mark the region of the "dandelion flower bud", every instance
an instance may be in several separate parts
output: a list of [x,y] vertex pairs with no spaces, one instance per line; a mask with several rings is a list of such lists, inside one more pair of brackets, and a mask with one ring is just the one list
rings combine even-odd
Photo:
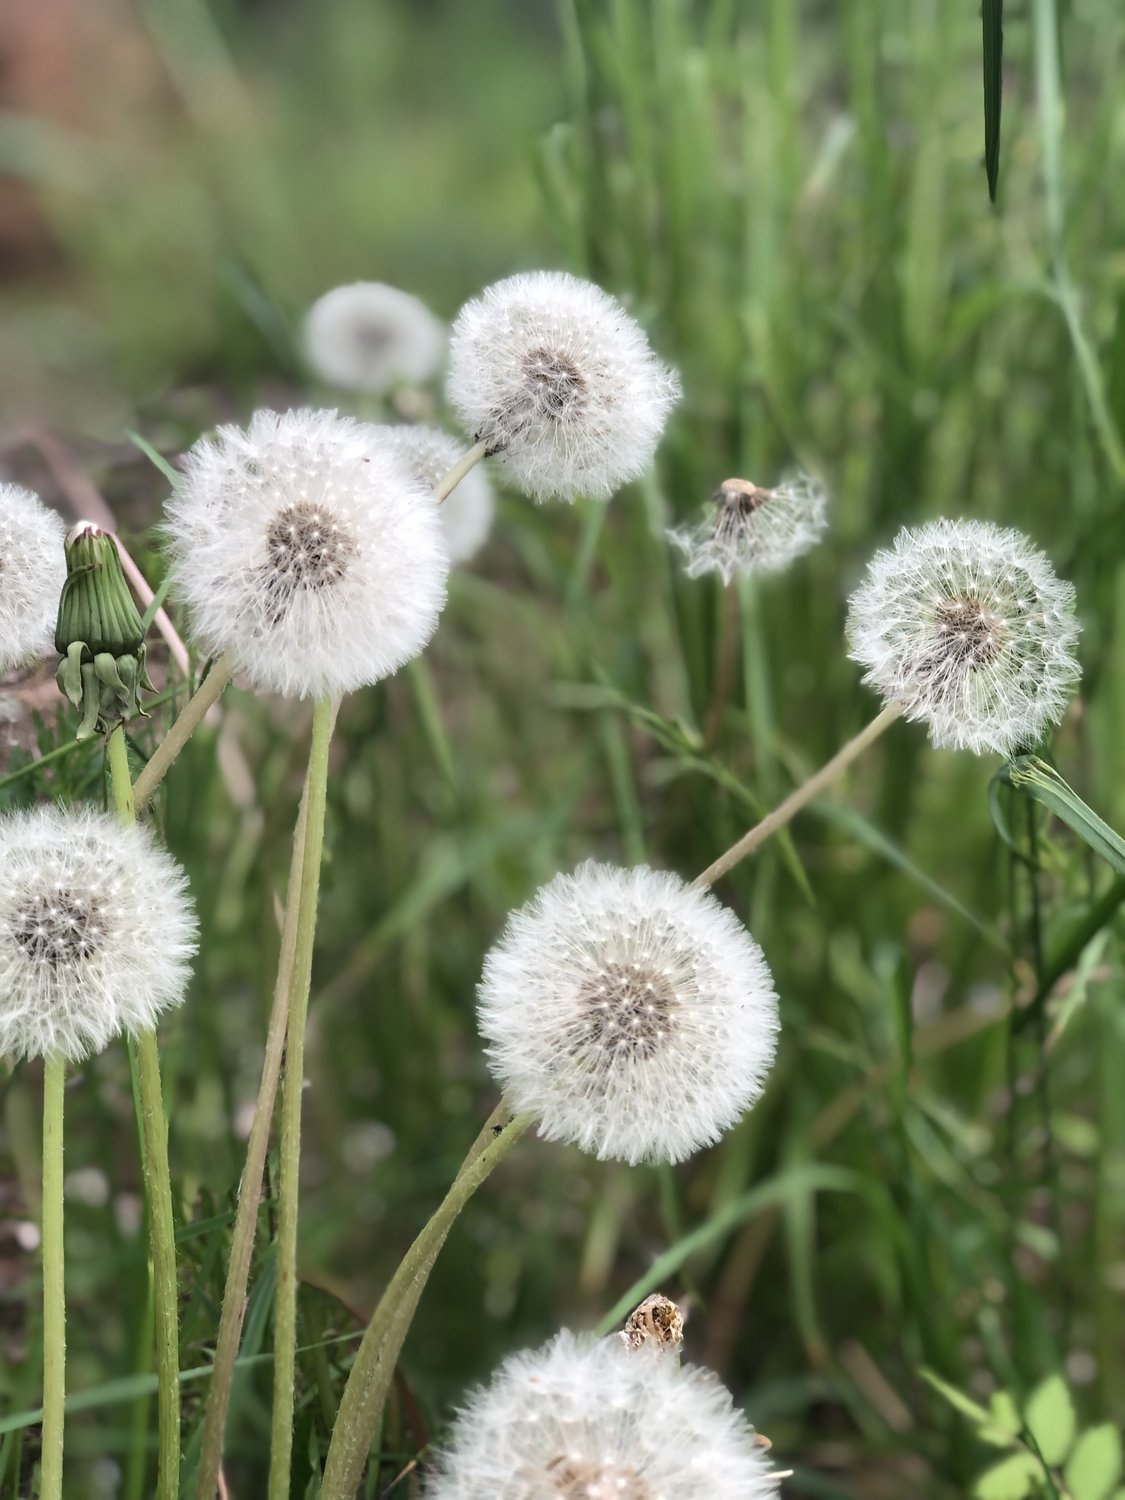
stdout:
[[[456,565],[470,561],[483,544],[491,528],[494,512],[494,498],[487,474],[478,466],[470,470],[441,504],[440,511],[451,563]],[[400,425],[378,429],[382,440],[403,460],[417,479],[431,491],[463,455],[462,445],[453,437],[439,429],[420,425]]]
[[105,814],[77,808],[43,807],[0,817],[0,1053],[10,1057],[34,1057],[60,1053],[73,1062],[102,1049],[117,1035],[153,1028],[163,1011],[183,1001],[196,944],[196,924],[182,870],[142,827],[124,825]]
[[616,300],[592,284],[563,273],[541,272],[514,276],[496,284],[462,308],[454,324],[450,352],[449,400],[477,441],[485,442],[513,483],[538,500],[586,495],[605,500],[622,484],[639,476],[649,465],[671,408],[680,395],[679,379],[654,355],[645,335]]
[[447,338],[446,328],[418,298],[384,283],[361,282],[333,288],[312,304],[304,320],[303,339],[307,360],[319,378],[342,389],[382,394],[399,384],[421,385],[435,375],[442,362]]
[[591,1343],[564,1331],[541,1349],[519,1353],[506,1360],[489,1385],[472,1393],[458,1417],[425,1491],[426,1500],[668,1500],[763,1500],[776,1494],[776,1476],[747,1419],[715,1376],[645,1349],[630,1352],[615,1339]]
[[869,565],[867,577],[850,601],[847,628],[851,657],[867,668],[863,681],[876,687],[888,703],[901,704],[906,718],[926,721],[933,746],[1008,754],[1035,741],[1060,718],[1080,676],[1075,650],[1080,627],[1074,615],[1074,587],[1056,576],[1047,558],[1019,533],[982,522],[941,520],[899,533],[891,549],[878,552]]
[[257,411],[246,430],[227,425],[188,452],[184,480],[168,504],[168,520],[175,584],[189,608],[195,639],[208,654],[229,653],[255,689],[302,697],[343,694],[390,675],[424,648],[434,631],[444,602],[448,559],[438,507],[427,489],[377,436],[379,430],[329,411],[299,410],[283,414]]
[[515,1112],[537,1114],[544,1138],[563,1140],[606,1160],[676,1162],[716,1140],[758,1099],[774,1055],[779,1021],[771,975],[759,947],[735,916],[708,892],[691,888],[674,875],[643,867],[627,870],[591,862],[552,880],[515,914],[486,960],[479,996],[480,1024],[493,1070]]
[[0,673],[49,654],[60,594],[67,576],[63,548],[65,528],[62,518],[42,504],[35,494],[17,485],[0,483]]
[[715,494],[702,522],[695,529],[668,531],[668,539],[686,555],[685,573],[692,578],[716,571],[728,586],[735,575],[780,571],[813,547],[827,527],[825,488],[818,481],[801,471],[791,471],[772,489],[763,489],[741,478],[726,479]]

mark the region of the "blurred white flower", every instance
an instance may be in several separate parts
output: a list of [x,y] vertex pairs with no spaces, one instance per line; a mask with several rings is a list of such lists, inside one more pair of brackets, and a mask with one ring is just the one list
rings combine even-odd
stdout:
[[390,675],[424,648],[434,631],[444,603],[448,556],[438,507],[427,488],[379,437],[381,430],[329,411],[299,410],[283,414],[257,411],[247,429],[221,426],[213,440],[201,440],[188,453],[183,481],[169,501],[167,523],[176,589],[189,608],[194,639],[207,654],[229,652],[256,689],[300,697],[342,694]]
[[563,1331],[540,1350],[520,1352],[505,1361],[488,1386],[473,1391],[457,1418],[424,1492],[427,1500],[763,1500],[776,1494],[777,1481],[761,1443],[725,1388],[712,1373],[665,1358],[652,1349],[628,1350],[616,1339],[589,1342]]
[[[493,521],[494,499],[491,484],[483,468],[478,464],[465,475],[441,505],[440,512],[452,566],[465,563],[475,555],[486,539]],[[421,425],[399,425],[378,429],[389,446],[403,459],[417,479],[431,491],[463,455],[463,444],[440,429]]]
[[1060,718],[1081,674],[1075,654],[1080,627],[1074,615],[1074,587],[1058,578],[1046,556],[1019,533],[982,522],[941,520],[900,532],[891,549],[878,552],[869,565],[866,578],[850,601],[847,628],[851,657],[867,669],[863,680],[876,688],[887,703],[901,704],[906,718],[926,721],[934,746],[1006,754],[1034,743]]
[[64,546],[66,527],[60,516],[42,504],[37,495],[17,485],[0,482],[0,673],[51,653],[60,596],[66,577]]
[[321,379],[340,388],[382,394],[401,383],[416,385],[428,381],[441,367],[447,340],[447,329],[417,297],[381,282],[362,282],[335,287],[314,302],[305,316],[302,339],[309,364]]
[[15,1057],[61,1053],[73,1062],[104,1048],[117,1035],[153,1028],[163,1011],[183,1001],[198,931],[182,870],[142,827],[123,825],[108,815],[86,809],[51,807],[0,816],[0,1054]]
[[526,906],[511,915],[499,941],[487,956],[479,996],[479,1019],[491,1066],[515,1112],[534,1112],[544,1138],[567,1141],[606,1160],[676,1162],[716,1140],[758,1099],[775,1052],[779,1016],[772,978],[760,948],[733,913],[708,892],[691,888],[673,874],[642,867],[626,870],[590,861],[546,884]]
[[692,530],[669,530],[668,539],[686,555],[686,574],[693,578],[717,571],[728,586],[734,576],[782,570],[817,543],[827,526],[827,495],[824,486],[806,473],[791,470],[773,489],[764,489],[738,478],[725,480],[706,509],[701,523]]
[[563,273],[540,272],[511,277],[492,286],[462,308],[454,324],[450,349],[449,399],[469,431],[493,453],[512,482],[538,500],[588,495],[601,500],[648,468],[671,408],[681,393],[678,378],[654,354],[643,331],[614,298],[592,284]]

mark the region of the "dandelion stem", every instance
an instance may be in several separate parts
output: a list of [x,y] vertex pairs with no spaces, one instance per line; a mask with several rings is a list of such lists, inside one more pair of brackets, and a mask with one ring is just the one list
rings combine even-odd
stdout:
[[295,1375],[297,1292],[297,1221],[305,1028],[310,987],[324,827],[329,748],[337,707],[334,699],[319,699],[314,710],[307,783],[306,825],[300,881],[293,967],[287,1010],[286,1060],[282,1107],[274,1348],[274,1387],[268,1500],[289,1500]]
[[324,1471],[320,1500],[351,1500],[357,1492],[401,1348],[430,1273],[452,1225],[471,1196],[533,1123],[532,1113],[513,1117],[502,1100],[472,1146],[445,1198],[405,1255],[375,1310],[360,1344],[342,1397]]
[[694,887],[706,887],[714,884],[782,827],[838,777],[872,743],[902,715],[902,705],[891,703],[811,777],[794,791],[697,877],[692,883]]
[[41,1233],[43,1273],[43,1406],[41,1450],[40,1500],[60,1500],[62,1489],[65,1383],[64,1201],[63,1184],[63,1122],[67,1059],[60,1053],[51,1053],[44,1059],[43,1156]]
[[235,664],[228,653],[214,663],[210,670],[171,727],[138,777],[133,788],[133,798],[137,807],[143,807],[150,799],[192,734],[231,681]]
[[480,441],[467,451],[435,486],[433,492],[434,498],[439,505],[446,499],[471,469],[487,455],[488,449],[486,443]]

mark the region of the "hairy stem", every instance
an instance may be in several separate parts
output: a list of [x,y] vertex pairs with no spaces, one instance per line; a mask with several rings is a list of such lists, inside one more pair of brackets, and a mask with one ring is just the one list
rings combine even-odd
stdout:
[[167,733],[138,777],[133,788],[133,798],[137,807],[143,807],[150,799],[192,734],[231,681],[235,664],[228,653],[215,662]]
[[57,1053],[44,1057],[43,1150],[41,1233],[43,1276],[43,1412],[41,1438],[40,1500],[60,1500],[62,1491],[65,1385],[64,1203],[63,1182],[63,1122],[66,1079],[66,1059]]

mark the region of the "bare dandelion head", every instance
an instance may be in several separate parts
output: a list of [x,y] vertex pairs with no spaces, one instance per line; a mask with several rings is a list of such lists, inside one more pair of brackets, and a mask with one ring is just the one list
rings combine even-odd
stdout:
[[52,651],[52,640],[60,596],[67,577],[64,550],[66,529],[62,519],[32,492],[17,485],[0,483],[0,673],[47,656]]
[[335,287],[312,304],[303,323],[303,342],[309,363],[319,378],[339,388],[381,394],[399,384],[418,385],[432,378],[441,366],[447,339],[447,329],[418,298],[384,283],[362,282]]
[[[495,506],[491,483],[483,467],[479,464],[464,476],[440,506],[440,514],[452,565],[464,564],[474,557],[486,540],[492,525]],[[417,479],[431,491],[463,455],[463,446],[456,438],[439,429],[422,425],[398,425],[378,429],[382,439],[406,464]]]
[[716,571],[728,586],[734,577],[781,570],[815,546],[827,526],[827,492],[819,481],[800,471],[790,471],[770,490],[738,478],[724,480],[715,495],[696,528],[669,530],[668,539],[685,554],[685,572],[692,578]]
[[864,681],[876,687],[887,702],[902,705],[906,718],[926,721],[934,746],[1007,754],[1034,743],[1060,718],[1080,676],[1075,651],[1080,628],[1074,614],[1074,587],[1058,578],[1046,557],[1019,533],[982,522],[941,520],[901,532],[890,549],[875,554],[865,580],[850,601],[847,629],[852,657],[866,668]]

